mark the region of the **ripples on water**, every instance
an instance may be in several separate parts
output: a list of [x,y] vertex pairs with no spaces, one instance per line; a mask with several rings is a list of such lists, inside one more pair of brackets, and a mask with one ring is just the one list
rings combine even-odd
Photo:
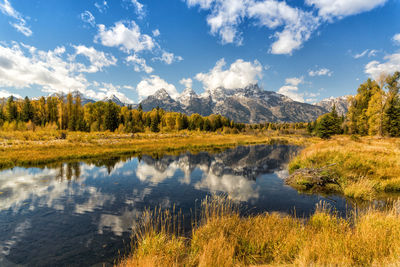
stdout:
[[[258,213],[266,211],[277,211],[306,216],[313,212],[316,203],[325,199],[319,196],[301,195],[291,188],[284,185],[283,179],[287,176],[286,166],[289,159],[300,149],[294,146],[282,145],[266,146],[257,146],[239,147],[216,154],[201,153],[193,154],[186,153],[179,156],[165,156],[159,159],[144,156],[137,158],[116,158],[94,161],[56,164],[42,168],[18,168],[0,171],[0,266],[14,266],[18,265],[35,266],[54,266],[59,265],[88,266],[100,263],[112,263],[120,250],[122,254],[129,248],[130,238],[130,230],[145,208],[154,207],[171,208],[174,204],[188,219],[194,208],[205,196],[216,193],[223,193],[246,207],[246,213]],[[346,201],[340,198],[334,197],[327,200],[340,211],[346,210]]]

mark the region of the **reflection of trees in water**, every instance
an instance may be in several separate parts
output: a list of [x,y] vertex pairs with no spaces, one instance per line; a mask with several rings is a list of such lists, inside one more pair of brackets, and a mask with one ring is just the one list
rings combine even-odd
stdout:
[[215,176],[231,175],[242,176],[254,180],[261,174],[270,173],[285,166],[293,155],[300,149],[296,146],[282,145],[257,145],[253,146],[241,146],[215,154],[210,154],[205,152],[201,152],[196,154],[187,153],[177,156],[165,156],[159,159],[148,156],[143,156],[144,163],[153,166],[158,171],[163,172],[167,170],[173,163],[178,165],[181,169],[191,172],[196,168],[198,168],[212,172]]
[[74,180],[79,180],[79,179],[81,175],[81,163],[79,162],[70,162],[68,163],[59,163],[55,165],[52,165],[52,168],[57,170],[56,179],[60,181],[62,181],[65,179],[69,181]]

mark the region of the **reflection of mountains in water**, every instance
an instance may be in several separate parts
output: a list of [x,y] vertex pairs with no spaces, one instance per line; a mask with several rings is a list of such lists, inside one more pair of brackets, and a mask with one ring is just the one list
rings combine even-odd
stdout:
[[254,180],[261,174],[270,173],[276,170],[281,169],[287,164],[291,156],[295,154],[299,149],[298,147],[285,145],[257,145],[253,146],[241,146],[231,149],[229,149],[217,154],[210,154],[205,152],[201,152],[197,154],[186,153],[178,156],[165,156],[160,159],[155,159],[149,156],[143,156],[142,160],[147,164],[155,167],[155,169],[161,172],[166,171],[171,164],[175,163],[186,173],[191,173],[194,169],[199,168],[205,172],[212,173],[217,176],[230,175],[241,176]]

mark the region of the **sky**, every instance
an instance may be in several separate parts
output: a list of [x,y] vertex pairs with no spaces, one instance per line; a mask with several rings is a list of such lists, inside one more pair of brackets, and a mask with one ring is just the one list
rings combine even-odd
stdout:
[[85,1],[63,0],[0,0],[0,96],[34,97],[59,92],[66,93],[77,90],[88,97],[99,100],[115,95],[126,103],[136,103],[163,87],[175,99],[186,87],[193,88],[198,94],[222,86],[228,90],[256,83],[265,90],[274,91],[288,96],[297,101],[313,103],[332,96],[336,97],[356,93],[358,85],[370,77],[376,79],[383,73],[389,74],[400,69],[400,0],[182,0],[89,0]]

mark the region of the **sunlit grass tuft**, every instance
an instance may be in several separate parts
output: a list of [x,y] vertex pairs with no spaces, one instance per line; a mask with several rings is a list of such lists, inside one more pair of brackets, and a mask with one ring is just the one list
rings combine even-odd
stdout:
[[369,209],[351,214],[346,218],[342,218],[323,204],[319,205],[313,215],[307,219],[303,219],[276,213],[269,213],[253,216],[241,217],[236,205],[228,199],[219,197],[213,197],[203,201],[201,215],[194,225],[191,235],[187,237],[172,231],[166,231],[159,227],[148,227],[140,234],[132,254],[123,259],[118,266],[187,266],[238,266],[259,265],[280,266],[284,265],[307,266],[400,266],[400,211],[394,207],[385,210]]

